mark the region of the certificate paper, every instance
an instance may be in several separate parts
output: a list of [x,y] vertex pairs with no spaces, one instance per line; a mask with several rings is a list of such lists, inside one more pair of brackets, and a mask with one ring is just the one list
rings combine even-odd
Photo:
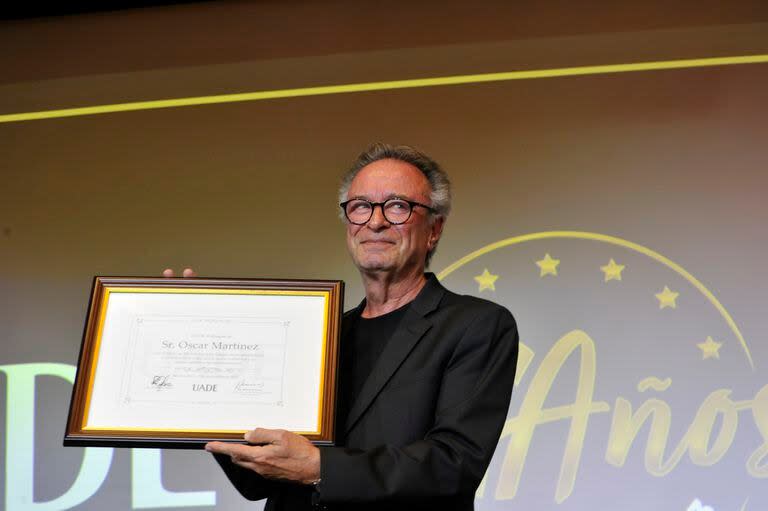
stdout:
[[[129,361],[124,371],[120,399],[123,406],[129,406],[139,403],[169,403],[174,402],[216,404],[230,403],[235,404],[261,403],[282,406],[287,342],[291,320],[242,316],[208,316],[138,315],[132,320],[129,344]],[[209,395],[218,397],[212,402]]]
[[341,285],[338,281],[323,282],[320,290],[314,281],[279,281],[281,285],[269,285],[272,281],[241,281],[201,279],[154,279],[144,287],[114,278],[97,277],[73,398],[65,445],[170,445],[178,447],[200,446],[208,439],[241,439],[244,432],[256,427],[285,429],[305,435],[319,443],[332,443],[333,413]]

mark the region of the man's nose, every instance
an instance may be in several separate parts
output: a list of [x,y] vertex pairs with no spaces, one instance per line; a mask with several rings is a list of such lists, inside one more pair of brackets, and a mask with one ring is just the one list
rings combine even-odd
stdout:
[[381,229],[390,225],[385,216],[384,215],[383,204],[378,204],[373,207],[372,214],[367,224],[369,228],[373,230],[377,230]]

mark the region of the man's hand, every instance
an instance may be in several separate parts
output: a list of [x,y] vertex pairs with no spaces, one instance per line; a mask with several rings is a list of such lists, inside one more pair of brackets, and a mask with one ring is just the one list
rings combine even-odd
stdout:
[[320,479],[320,450],[303,436],[283,430],[257,428],[246,433],[244,437],[247,442],[260,445],[248,445],[213,442],[206,444],[205,449],[210,452],[228,455],[235,464],[254,471],[267,478],[293,481],[304,484],[310,484]]
[[[191,268],[185,268],[183,271],[182,276],[186,278],[187,277],[193,277],[197,276],[196,272]],[[167,267],[162,273],[163,277],[170,278],[174,277],[175,273],[173,269]]]

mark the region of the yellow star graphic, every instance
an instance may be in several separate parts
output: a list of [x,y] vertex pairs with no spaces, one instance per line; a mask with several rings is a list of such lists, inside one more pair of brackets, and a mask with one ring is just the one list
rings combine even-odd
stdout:
[[550,254],[546,253],[543,259],[536,261],[536,265],[540,268],[540,277],[550,274],[549,275],[557,276],[557,267],[561,260],[551,258]]
[[715,342],[709,335],[705,342],[696,344],[702,352],[702,359],[715,358],[719,359],[719,350],[722,345],[722,343]]
[[667,307],[676,308],[676,300],[680,293],[671,291],[666,285],[663,290],[655,295],[659,302],[659,308],[663,309]]
[[611,280],[617,280],[621,281],[622,277],[621,273],[626,266],[617,264],[611,257],[608,265],[602,266],[601,269],[605,274],[604,282],[607,282]]
[[474,279],[479,285],[479,292],[488,289],[495,291],[495,282],[499,276],[491,274],[486,267],[481,275],[475,276]]

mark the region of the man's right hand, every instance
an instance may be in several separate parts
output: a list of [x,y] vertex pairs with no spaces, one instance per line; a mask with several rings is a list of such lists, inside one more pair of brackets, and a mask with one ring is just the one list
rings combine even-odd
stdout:
[[[196,277],[197,275],[195,271],[191,268],[185,268],[182,273],[182,277]],[[163,277],[171,278],[175,277],[175,273],[173,269],[167,267],[162,273]]]

